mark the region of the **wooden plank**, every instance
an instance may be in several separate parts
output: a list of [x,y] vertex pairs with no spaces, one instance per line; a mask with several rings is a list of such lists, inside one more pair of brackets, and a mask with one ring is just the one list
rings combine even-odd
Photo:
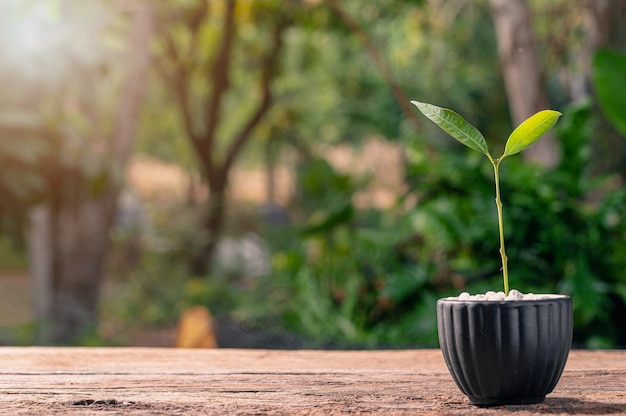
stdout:
[[302,415],[363,414],[495,414],[504,410],[515,411],[516,416],[543,413],[562,414],[626,414],[626,351],[572,351],[562,381],[543,404],[482,409],[471,406],[454,384],[448,373],[439,350],[365,351],[294,351],[214,349],[200,350],[134,348],[20,348],[0,347],[0,412],[4,414],[56,414],[87,415],[120,414],[155,415],[185,414]]

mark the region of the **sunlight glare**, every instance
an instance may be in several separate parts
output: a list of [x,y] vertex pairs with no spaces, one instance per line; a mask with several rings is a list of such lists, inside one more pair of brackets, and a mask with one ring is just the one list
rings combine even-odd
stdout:
[[97,65],[102,59],[99,37],[102,29],[108,22],[108,13],[99,1],[84,2],[53,0],[1,0],[0,5],[0,72],[37,85],[53,85],[61,83],[74,75],[77,69]]

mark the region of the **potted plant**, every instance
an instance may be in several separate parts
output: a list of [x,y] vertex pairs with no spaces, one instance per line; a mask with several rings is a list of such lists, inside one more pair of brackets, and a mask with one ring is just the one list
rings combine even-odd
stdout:
[[563,371],[571,345],[573,326],[571,297],[564,295],[524,295],[516,290],[509,290],[508,273],[508,260],[505,249],[502,207],[500,196],[499,169],[502,160],[523,150],[533,144],[556,123],[561,114],[552,110],[541,111],[527,119],[512,132],[506,143],[504,153],[496,159],[490,153],[483,135],[474,127],[454,111],[425,103],[411,101],[422,113],[453,137],[465,145],[484,154],[493,166],[495,181],[495,198],[497,211],[504,291],[471,296],[467,293],[437,300],[437,313],[439,342],[447,366],[458,387],[469,399],[471,403],[480,406],[541,403],[555,387]]

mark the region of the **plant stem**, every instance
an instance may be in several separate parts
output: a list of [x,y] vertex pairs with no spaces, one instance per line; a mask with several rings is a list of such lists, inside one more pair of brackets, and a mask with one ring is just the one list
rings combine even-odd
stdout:
[[503,216],[502,205],[500,197],[499,170],[499,166],[501,159],[494,159],[489,156],[489,158],[494,168],[495,184],[495,190],[496,196],[495,200],[497,208],[500,243],[500,253],[502,261],[502,269],[504,285],[504,292],[507,296],[509,292],[508,271],[508,258],[505,251],[505,245],[503,225]]

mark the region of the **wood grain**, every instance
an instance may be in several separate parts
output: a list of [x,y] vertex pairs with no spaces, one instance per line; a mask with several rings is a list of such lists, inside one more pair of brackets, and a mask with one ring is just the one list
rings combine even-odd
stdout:
[[112,348],[76,348],[0,347],[0,413],[20,415],[52,414],[95,415],[121,414],[152,415],[204,414],[209,415],[333,415],[354,414],[423,415],[499,414],[505,410],[518,416],[537,414],[626,414],[626,351],[572,351],[561,382],[541,405],[507,406],[485,409],[473,407],[457,388],[448,373],[439,350],[361,351],[287,351],[265,350]]

